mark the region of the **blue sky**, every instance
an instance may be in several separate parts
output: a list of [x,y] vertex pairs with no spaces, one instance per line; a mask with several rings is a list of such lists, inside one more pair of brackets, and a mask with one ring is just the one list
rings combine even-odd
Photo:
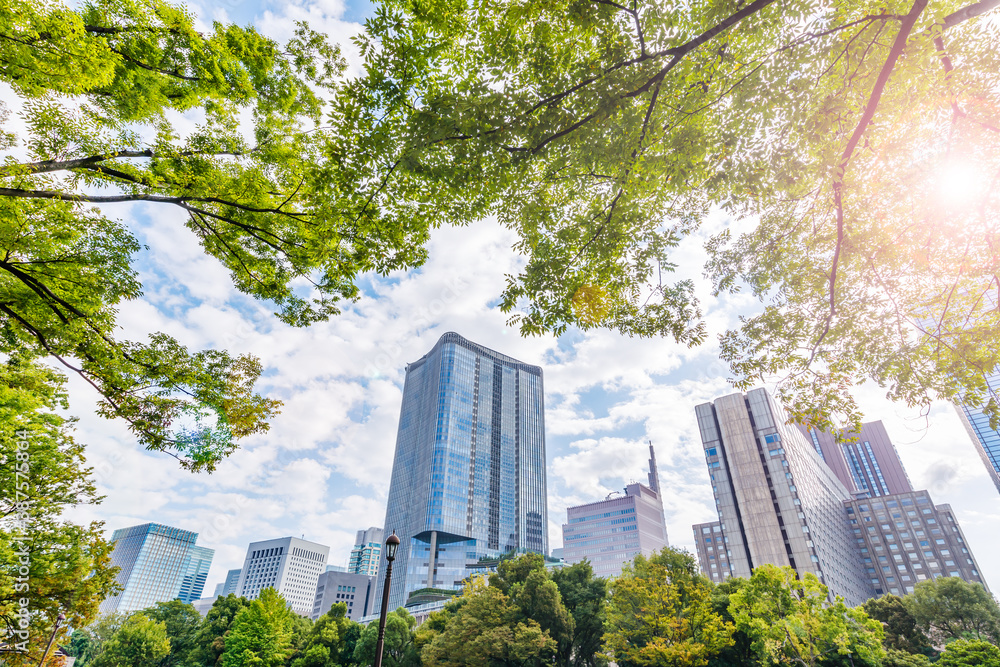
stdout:
[[[356,531],[383,522],[405,364],[426,353],[442,333],[450,330],[523,361],[542,365],[545,372],[550,546],[559,546],[566,505],[597,500],[633,480],[645,480],[646,440],[656,445],[671,544],[692,547],[691,524],[715,518],[711,489],[694,420],[694,405],[729,392],[727,367],[718,360],[713,344],[692,351],[665,340],[637,340],[602,331],[525,339],[506,326],[506,316],[494,308],[507,274],[517,270],[522,260],[510,250],[514,235],[491,221],[478,221],[462,229],[439,229],[431,238],[429,262],[419,271],[367,279],[362,297],[333,321],[295,330],[274,319],[266,306],[235,292],[222,265],[201,253],[180,211],[123,205],[107,213],[123,217],[149,249],[136,258],[144,283],[144,297],[121,308],[120,323],[125,337],[135,339],[163,330],[195,349],[214,347],[259,355],[267,371],[259,389],[286,402],[270,433],[252,438],[213,475],[185,473],[172,458],[140,451],[122,424],[98,419],[90,409],[97,398],[81,382],[71,381],[73,412],[81,417],[77,437],[86,443],[105,503],[77,511],[77,518],[105,520],[107,530],[153,521],[199,532],[199,544],[217,550],[205,592],[209,595],[228,569],[241,566],[248,542],[296,534],[331,546],[331,564],[345,564]],[[916,486],[930,489],[935,502],[952,504],[989,583],[1000,587],[999,500],[951,405],[937,403],[926,418],[905,407],[888,402],[879,388],[864,386],[858,392],[870,419],[883,419]],[[306,20],[344,45],[350,63],[358,65],[348,40],[371,9],[370,3],[308,0],[286,4],[229,0],[204,9],[191,5],[200,18],[253,23],[280,40],[290,35],[295,20]],[[712,299],[705,284],[698,283],[712,339],[757,305],[745,296]],[[700,280],[705,236],[734,223],[718,216],[677,251],[685,262],[679,272]]]

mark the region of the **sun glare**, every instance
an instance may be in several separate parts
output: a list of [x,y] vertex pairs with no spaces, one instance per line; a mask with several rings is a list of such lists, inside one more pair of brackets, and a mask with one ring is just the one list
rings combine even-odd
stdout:
[[965,208],[973,205],[982,193],[983,185],[983,176],[971,163],[963,161],[950,161],[942,165],[937,174],[935,180],[935,196],[939,204],[947,208]]

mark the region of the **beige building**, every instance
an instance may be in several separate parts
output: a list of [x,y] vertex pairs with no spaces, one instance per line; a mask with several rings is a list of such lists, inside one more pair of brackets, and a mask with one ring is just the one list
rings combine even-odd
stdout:
[[749,577],[753,568],[765,563],[792,567],[801,575],[811,571],[827,585],[832,596],[841,595],[849,605],[858,605],[874,593],[855,548],[853,534],[845,518],[844,503],[853,497],[796,427],[787,425],[788,417],[764,389],[725,396],[695,407],[720,521],[694,526],[701,568],[716,582],[730,576]]

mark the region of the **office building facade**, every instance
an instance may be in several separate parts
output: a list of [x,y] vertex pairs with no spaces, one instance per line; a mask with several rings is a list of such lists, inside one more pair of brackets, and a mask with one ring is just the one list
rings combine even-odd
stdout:
[[826,584],[832,595],[841,595],[849,605],[858,605],[873,594],[854,547],[853,534],[844,517],[844,502],[852,499],[851,493],[823,461],[813,442],[808,442],[797,427],[787,425],[787,415],[764,389],[732,394],[695,407],[720,521],[695,527],[703,570],[717,582],[729,576],[749,577],[753,568],[765,563],[792,567],[801,576],[810,571]]
[[357,531],[355,545],[351,552],[347,572],[376,577],[381,556],[381,551],[384,538],[383,528],[371,527],[366,530]]
[[[961,402],[955,406],[966,429],[996,488],[1000,493],[1000,432],[992,428],[988,417],[982,410],[965,402]],[[984,377],[990,394],[995,400],[1000,400],[1000,371]]]
[[825,463],[852,494],[864,494],[871,497],[912,492],[912,486],[896,450],[881,421],[864,423],[858,434],[849,434],[838,443],[834,435],[802,426],[797,427],[805,438],[811,442]]
[[334,604],[343,602],[347,609],[346,614],[351,620],[358,621],[369,613],[375,577],[359,574],[331,571],[319,575],[311,617],[314,621],[327,613]]
[[221,596],[226,596],[232,594],[237,594],[240,576],[242,569],[232,569],[227,572],[226,579],[222,586],[220,593]]
[[630,561],[638,554],[649,556],[669,545],[653,449],[650,444],[649,485],[633,482],[625,487],[624,495],[610,496],[604,500],[567,509],[567,523],[563,525],[563,542],[562,557],[568,566],[588,559],[596,576],[611,577],[620,575],[623,564]]
[[[841,595],[852,601],[843,591],[866,589],[866,598],[890,593],[902,595],[912,592],[915,584],[923,579],[952,576],[987,587],[950,505],[935,505],[927,491],[914,491],[896,450],[881,422],[865,423],[858,434],[839,443],[830,435],[801,427],[785,428],[797,437],[762,428],[755,442],[762,463],[780,459],[793,489],[799,489],[800,507],[806,507],[804,491],[817,485],[804,482],[803,465],[830,472],[840,484],[827,483],[834,496],[844,495],[839,523],[825,508],[822,514],[825,530],[810,532],[813,544],[820,548],[832,534],[841,546],[853,545],[853,565],[844,548],[831,556],[830,548],[816,550],[832,595]],[[797,565],[798,552],[786,544],[790,562],[744,558],[737,568],[734,563],[746,549],[742,536],[748,523],[765,536],[798,534],[788,528],[788,521],[779,515],[778,526],[768,525],[757,515],[748,520],[744,509],[738,536],[732,528],[734,512],[723,512],[723,507],[732,504],[725,500],[729,474],[739,476],[741,485],[755,472],[749,463],[734,465],[718,447],[717,440],[706,440],[706,454],[721,519],[693,526],[701,569],[716,582],[731,576],[748,576],[747,560],[755,567],[762,562]],[[774,487],[781,484],[777,466],[771,465],[768,480]],[[708,422],[709,413],[699,405],[699,425]],[[757,426],[761,424],[759,408],[751,415]],[[785,505],[775,501],[774,512],[779,513]],[[803,511],[810,523],[803,523],[803,530],[811,524],[810,513]],[[851,533],[845,539],[842,535],[844,526]],[[844,585],[853,576],[855,587]],[[751,391],[745,403],[752,406]],[[773,497],[785,495],[779,490]]]
[[882,497],[859,498],[846,502],[847,519],[853,531],[859,553],[875,595],[889,594],[902,595],[913,592],[914,583],[930,578],[948,576],[987,586],[949,504],[934,505],[926,490]]
[[115,547],[111,557],[111,564],[120,568],[116,580],[123,589],[118,595],[106,598],[99,607],[101,614],[132,611],[146,608],[156,603],[179,599],[188,602],[200,598],[214,553],[211,549],[196,546],[197,533],[158,524],[149,523],[113,531],[111,540]]
[[265,588],[274,588],[281,594],[295,612],[308,617],[313,611],[319,575],[324,572],[330,547],[293,537],[250,543],[239,577],[237,595],[255,600]]
[[[401,541],[395,561],[390,594],[390,609],[405,605],[411,592],[425,588],[458,589],[467,574],[466,564],[512,551],[547,552],[546,464],[543,407],[543,382],[541,368],[520,362],[449,332],[443,335],[428,354],[407,366],[385,524],[385,534],[395,531]],[[384,561],[379,567],[379,583],[384,578]]]

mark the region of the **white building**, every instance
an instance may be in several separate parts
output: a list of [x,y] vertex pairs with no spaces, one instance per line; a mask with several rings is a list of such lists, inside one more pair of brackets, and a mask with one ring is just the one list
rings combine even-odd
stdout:
[[262,590],[269,587],[274,588],[282,595],[296,613],[307,617],[312,614],[319,575],[325,570],[330,547],[292,537],[287,537],[265,541],[256,542],[249,545],[245,562],[240,572],[237,595],[255,600]]

